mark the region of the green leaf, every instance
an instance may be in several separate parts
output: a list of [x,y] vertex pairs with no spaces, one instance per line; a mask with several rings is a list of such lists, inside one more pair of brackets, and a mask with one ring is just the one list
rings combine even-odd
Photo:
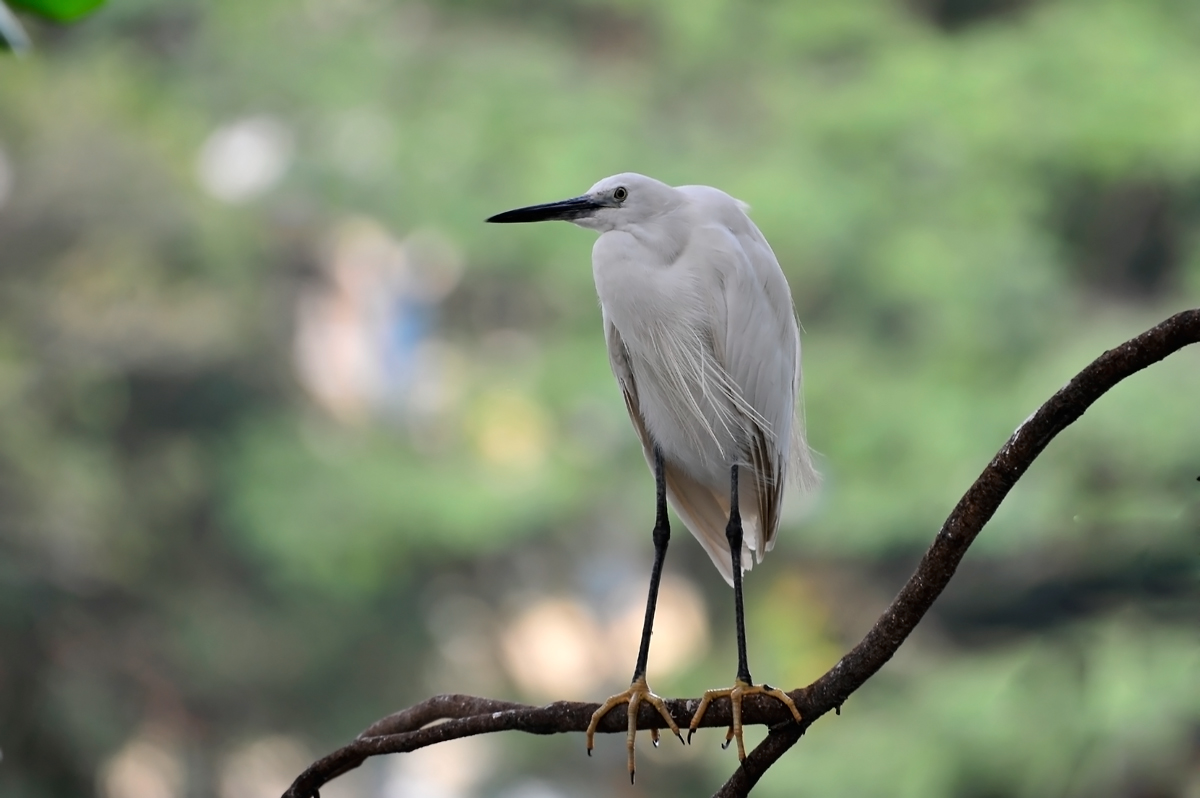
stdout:
[[68,22],[73,21],[91,12],[103,4],[106,0],[10,0],[10,4],[14,7],[38,14],[57,22]]

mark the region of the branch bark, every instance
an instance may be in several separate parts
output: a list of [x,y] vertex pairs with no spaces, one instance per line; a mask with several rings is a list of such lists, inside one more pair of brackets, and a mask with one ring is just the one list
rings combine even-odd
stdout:
[[[797,725],[780,702],[753,696],[745,701],[743,723],[768,725],[771,731],[718,791],[715,798],[743,798],[768,769],[799,740],[809,725],[831,710],[836,710],[892,657],[949,582],[966,551],[1014,485],[1055,436],[1081,416],[1101,396],[1119,382],[1188,345],[1200,342],[1200,308],[1178,313],[1153,328],[1098,357],[1021,424],[954,508],[911,578],[860,643],[812,685],[790,692],[805,720]],[[411,751],[451,739],[506,730],[540,734],[584,732],[598,703],[559,702],[540,707],[463,695],[442,695],[379,720],[348,745],[315,762],[295,780],[283,798],[315,798],[321,786],[373,756]],[[728,700],[715,702],[701,722],[702,727],[727,727],[732,719]],[[678,724],[686,727],[700,699],[668,700],[669,711]],[[603,719],[598,730],[609,734],[627,731],[625,708],[617,707]],[[638,729],[661,726],[662,720],[651,706],[642,705],[638,718]]]

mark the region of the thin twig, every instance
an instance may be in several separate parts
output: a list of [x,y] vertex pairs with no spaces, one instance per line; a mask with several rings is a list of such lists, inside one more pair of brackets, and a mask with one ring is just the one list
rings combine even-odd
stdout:
[[[893,656],[951,579],[965,552],[1017,481],[1057,434],[1080,417],[1101,395],[1121,381],[1189,344],[1200,342],[1200,308],[1178,314],[1096,359],[1018,428],[955,507],[909,581],[863,639],[832,668],[810,686],[790,692],[805,720],[799,725],[779,702],[753,697],[747,699],[743,715],[744,725],[767,724],[772,730],[716,794],[716,798],[743,798],[780,756],[791,748],[815,720],[840,706]],[[562,702],[536,707],[461,694],[435,697],[376,722],[351,743],[316,762],[297,778],[283,798],[316,798],[320,786],[376,755],[411,751],[451,739],[506,730],[548,734],[584,731],[598,704]],[[730,704],[725,700],[715,702],[700,724],[705,727],[726,727],[730,722]],[[673,718],[681,725],[687,725],[699,699],[676,699],[666,702]],[[600,721],[599,732],[614,733],[627,731],[627,714],[620,706]],[[638,729],[654,728],[663,722],[652,707],[643,704],[638,716]]]

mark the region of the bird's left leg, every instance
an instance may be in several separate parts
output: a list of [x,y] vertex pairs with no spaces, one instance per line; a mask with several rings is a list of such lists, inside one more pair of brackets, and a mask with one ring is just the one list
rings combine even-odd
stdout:
[[754,686],[748,666],[743,600],[741,559],[743,539],[743,532],[738,502],[738,465],[733,465],[731,476],[731,487],[730,517],[725,534],[731,550],[733,571],[738,659],[738,672],[733,687],[706,691],[689,725],[689,742],[712,701],[718,698],[728,697],[732,705],[732,721],[723,748],[728,746],[731,740],[736,739],[739,759],[744,760],[746,755],[743,739],[742,714],[742,703],[745,696],[757,694],[769,695],[785,704],[790,710],[796,722],[801,722],[801,716],[792,698],[782,691],[765,684]]
[[[657,444],[654,451],[657,501],[656,522],[653,533],[655,552],[638,657],[629,689],[611,697],[592,715],[586,734],[586,746],[589,757],[593,748],[593,738],[600,721],[611,709],[627,703],[628,729],[627,734],[628,766],[632,784],[635,772],[635,741],[638,710],[641,702],[645,701],[655,707],[673,733],[683,742],[678,726],[670,714],[662,698],[650,691],[646,678],[647,661],[662,570],[670,535],[666,501],[663,455]],[[652,741],[657,746],[659,738],[657,728],[651,730]]]

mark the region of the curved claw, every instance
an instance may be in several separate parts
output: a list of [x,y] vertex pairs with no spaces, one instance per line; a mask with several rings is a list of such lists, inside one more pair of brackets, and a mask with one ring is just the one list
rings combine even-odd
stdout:
[[727,697],[731,701],[732,721],[721,749],[726,749],[731,741],[736,740],[740,760],[745,760],[746,756],[743,738],[742,709],[743,699],[749,695],[767,695],[780,701],[788,707],[797,723],[801,723],[802,717],[792,698],[782,691],[765,684],[756,686],[737,679],[732,687],[723,689],[705,691],[700,703],[689,724],[688,742],[696,730],[704,714],[714,699]]
[[[594,736],[601,719],[617,706],[628,704],[627,714],[628,720],[626,743],[628,754],[628,768],[632,784],[635,772],[635,743],[638,709],[643,700],[655,707],[675,736],[683,743],[683,738],[678,726],[670,714],[662,698],[650,691],[644,675],[635,678],[628,689],[607,699],[591,717],[586,734],[586,746],[589,757],[594,746]],[[653,727],[651,734],[653,743],[657,747],[659,740],[659,730]]]
[[727,695],[729,691],[710,690],[705,692],[702,697],[701,701],[690,722],[687,743],[690,744],[692,737],[697,729],[700,721],[714,698],[719,697],[723,694]]

